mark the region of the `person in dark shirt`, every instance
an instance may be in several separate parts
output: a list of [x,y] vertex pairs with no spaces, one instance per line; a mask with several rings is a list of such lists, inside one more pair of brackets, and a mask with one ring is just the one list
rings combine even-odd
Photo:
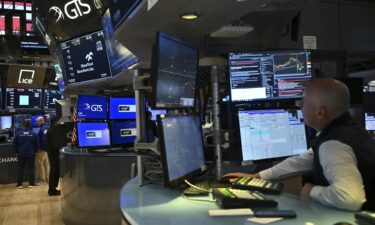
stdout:
[[44,183],[48,182],[50,169],[49,167],[48,156],[46,150],[45,142],[46,138],[46,134],[49,127],[45,122],[44,118],[39,116],[36,120],[36,122],[40,128],[38,134],[38,139],[40,146],[40,148],[38,152],[36,157],[37,159],[37,167],[39,182]]
[[18,162],[18,173],[17,188],[23,188],[22,184],[23,180],[23,172],[26,165],[27,165],[27,172],[29,176],[29,187],[34,187],[35,183],[34,178],[35,160],[35,156],[37,152],[39,147],[37,134],[31,130],[31,121],[24,121],[22,127],[22,131],[17,133],[14,139],[14,147]]
[[49,184],[49,188],[48,193],[50,196],[59,195],[62,193],[56,189],[58,185],[60,172],[59,167],[59,149],[66,146],[69,140],[68,133],[72,131],[73,127],[72,123],[66,123],[61,125],[57,124],[55,118],[51,118],[51,122],[52,126],[48,130],[46,134],[46,142],[45,142],[49,160],[50,165]]

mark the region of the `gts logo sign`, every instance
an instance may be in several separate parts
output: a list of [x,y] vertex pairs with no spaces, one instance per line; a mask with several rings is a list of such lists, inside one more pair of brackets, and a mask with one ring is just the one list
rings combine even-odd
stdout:
[[102,112],[103,110],[103,106],[101,105],[91,105],[88,103],[84,103],[84,110],[89,110],[95,112]]

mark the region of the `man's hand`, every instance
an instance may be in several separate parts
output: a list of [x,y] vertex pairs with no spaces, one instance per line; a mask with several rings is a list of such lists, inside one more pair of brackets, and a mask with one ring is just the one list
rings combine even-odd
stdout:
[[310,183],[307,183],[302,187],[301,192],[300,194],[303,199],[310,199],[310,193],[312,189],[314,186],[314,185]]
[[247,177],[260,178],[259,173],[255,174],[244,173],[240,172],[236,172],[232,173],[228,173],[224,175],[223,175],[221,179],[224,180],[230,179],[229,180],[230,182],[234,182],[237,178],[243,177]]

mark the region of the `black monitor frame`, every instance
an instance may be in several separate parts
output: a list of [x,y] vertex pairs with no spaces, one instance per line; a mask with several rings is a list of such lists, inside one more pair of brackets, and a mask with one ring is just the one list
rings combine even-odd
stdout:
[[[184,175],[174,180],[169,180],[168,163],[168,161],[166,157],[166,146],[164,140],[164,132],[162,124],[163,124],[163,119],[165,118],[169,118],[187,116],[199,117],[199,116],[195,114],[179,115],[166,115],[162,114],[164,115],[158,115],[157,118],[159,133],[159,140],[161,156],[163,170],[164,186],[169,187],[174,187],[180,185],[186,179],[188,179],[194,177],[200,173],[201,171],[202,173],[202,168],[199,168]],[[204,147],[203,132],[201,127],[200,127],[202,143],[202,153],[204,159]]]
[[[148,98],[148,104],[154,109],[183,109],[194,108],[196,103],[196,98],[197,80],[199,64],[199,54],[198,50],[176,38],[173,37],[162,32],[157,32],[156,35],[156,40],[155,44],[152,49],[151,71],[152,93],[150,94],[150,98]],[[158,106],[157,93],[157,89],[159,73],[160,55],[160,45],[159,45],[161,38],[166,38],[182,46],[192,49],[196,51],[197,64],[196,71],[194,89],[195,89],[193,94],[194,96],[193,101],[194,101],[193,105],[189,106],[178,105],[168,106]]]

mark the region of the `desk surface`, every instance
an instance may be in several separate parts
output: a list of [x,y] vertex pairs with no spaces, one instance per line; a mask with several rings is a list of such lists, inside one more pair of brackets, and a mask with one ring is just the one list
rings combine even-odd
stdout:
[[[122,189],[120,195],[120,205],[123,216],[133,225],[179,225],[204,224],[208,225],[213,224],[217,225],[240,224],[256,224],[246,220],[248,216],[232,217],[211,217],[207,214],[209,209],[218,209],[217,205],[213,202],[194,201],[186,198],[181,197],[178,191],[166,188],[161,185],[146,185],[142,187],[138,187],[138,181],[135,177],[127,183]],[[303,201],[297,196],[289,194],[285,194],[274,197],[279,203],[279,209],[294,209],[297,214],[297,219],[287,219],[272,223],[276,225],[304,225],[309,222],[315,225],[332,225],[340,221],[344,221],[352,223],[353,225],[357,224],[354,217],[354,213],[343,211],[333,209],[311,201]]]

